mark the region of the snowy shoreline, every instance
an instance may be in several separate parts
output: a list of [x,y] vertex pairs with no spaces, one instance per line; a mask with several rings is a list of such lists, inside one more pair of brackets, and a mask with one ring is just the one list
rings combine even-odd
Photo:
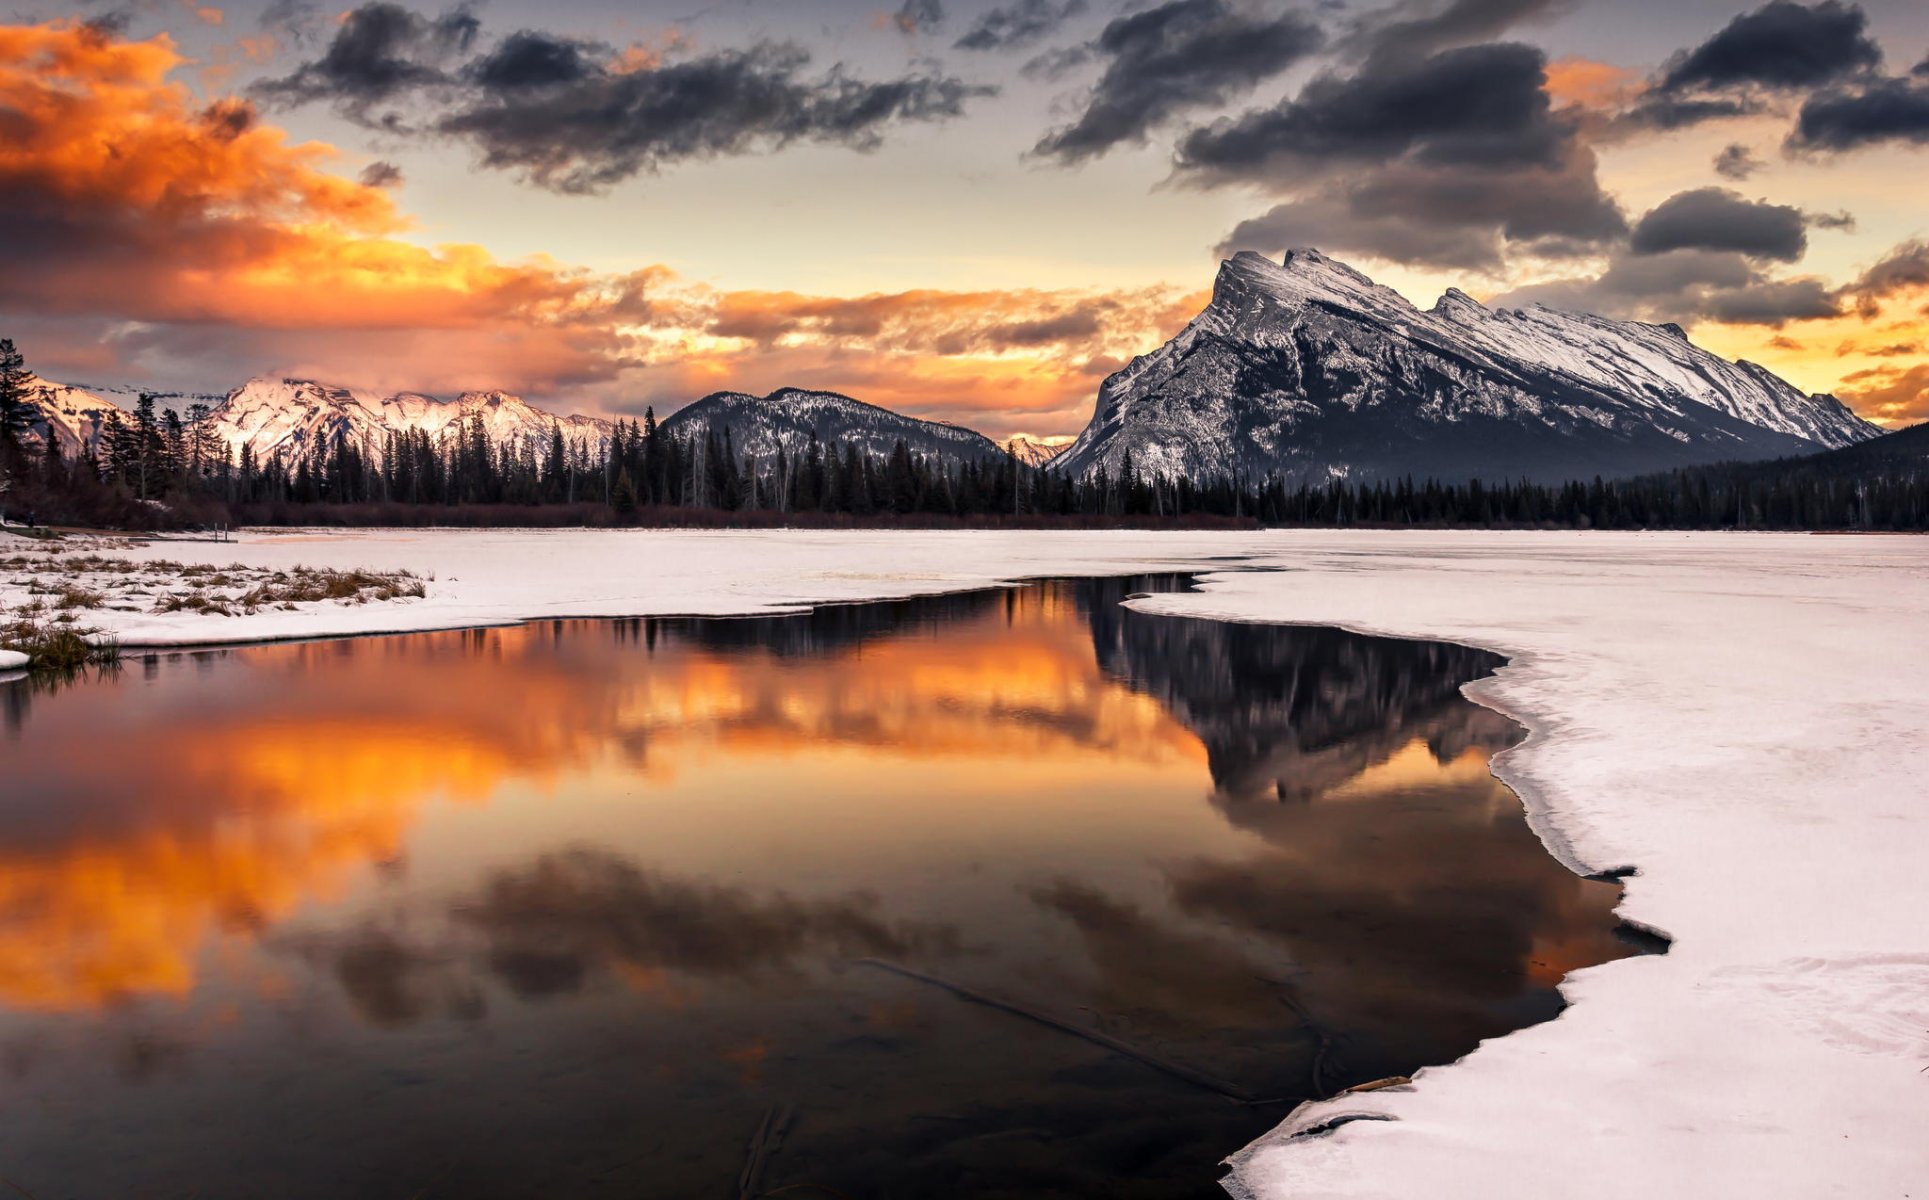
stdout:
[[1620,915],[1676,939],[1668,956],[1632,958],[1570,974],[1562,988],[1571,1005],[1557,1020],[1490,1041],[1456,1064],[1422,1070],[1412,1086],[1308,1104],[1236,1158],[1233,1191],[1251,1197],[1757,1195],[1909,1196],[1929,1174],[1918,1114],[1929,1093],[1929,881],[1929,811],[1918,798],[1929,761],[1929,540],[1788,535],[1358,532],[1201,533],[413,531],[244,535],[236,543],[148,542],[114,553],[195,563],[410,570],[433,575],[426,599],[226,617],[180,613],[85,613],[135,647],[399,632],[593,616],[744,615],[991,586],[1031,577],[1191,571],[1201,588],[1131,601],[1141,610],[1232,620],[1315,624],[1492,647],[1511,661],[1467,694],[1525,723],[1532,735],[1494,763],[1555,855],[1584,874],[1633,866]]

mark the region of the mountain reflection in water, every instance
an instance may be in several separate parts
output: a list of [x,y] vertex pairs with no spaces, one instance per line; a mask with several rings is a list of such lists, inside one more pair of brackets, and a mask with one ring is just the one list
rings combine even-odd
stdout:
[[1117,1052],[856,960],[885,959],[1106,1034],[1255,1094],[1289,1101],[1464,1054],[1481,1039],[1554,1015],[1564,972],[1631,952],[1613,935],[1615,886],[1574,878],[1545,853],[1486,764],[1518,731],[1457,692],[1500,660],[1459,646],[1135,614],[1120,599],[1185,581],[1140,577],[832,608],[788,618],[547,622],[502,629],[156,656],[108,678],[51,691],[0,684],[0,1099],[8,1121],[0,1174],[39,1195],[718,1196],[733,1194],[751,1135],[773,1105],[797,1115],[761,1186],[811,1185],[851,1196],[1215,1196],[1216,1161],[1277,1122],[1287,1105],[1240,1106]]

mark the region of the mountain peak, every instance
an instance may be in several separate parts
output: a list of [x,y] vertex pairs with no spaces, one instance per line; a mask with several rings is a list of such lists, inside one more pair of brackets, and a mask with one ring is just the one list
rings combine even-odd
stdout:
[[1244,251],[1221,263],[1210,306],[1162,349],[1136,358],[1102,384],[1092,421],[1053,467],[1077,475],[1102,467],[1116,476],[1129,453],[1135,470],[1173,477],[1266,479],[1316,483],[1332,478],[1565,479],[1633,474],[1680,465],[1801,453],[1863,441],[1879,432],[1830,397],[1810,397],[1758,367],[1733,363],[1693,345],[1679,329],[1541,307],[1489,309],[1456,287],[1426,312],[1354,268],[1311,248],[1295,248],[1278,262]]

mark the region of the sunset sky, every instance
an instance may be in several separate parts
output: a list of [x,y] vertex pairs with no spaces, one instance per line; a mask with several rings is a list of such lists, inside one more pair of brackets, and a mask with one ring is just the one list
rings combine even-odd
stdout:
[[123,7],[21,0],[0,23],[0,328],[47,379],[223,393],[255,373],[294,373],[387,391],[503,387],[560,410],[661,415],[711,390],[814,386],[995,434],[1071,435],[1084,425],[1101,378],[1172,334],[1202,306],[1220,256],[1310,244],[1351,262],[1425,306],[1450,284],[1476,294],[1683,323],[1703,346],[1751,359],[1891,425],[1929,417],[1929,9],[1918,0],[1747,6],[1721,0],[1409,0],[1397,3],[1061,0],[590,2],[333,7],[309,0],[135,0]]

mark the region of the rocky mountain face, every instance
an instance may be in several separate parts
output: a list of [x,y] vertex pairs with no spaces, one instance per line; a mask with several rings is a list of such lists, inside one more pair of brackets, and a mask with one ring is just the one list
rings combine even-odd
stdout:
[[1856,444],[1882,433],[1831,396],[1805,394],[1756,364],[1729,362],[1692,345],[1678,326],[1623,322],[1547,308],[1488,308],[1455,289],[1425,312],[1359,272],[1313,250],[1295,250],[1278,264],[1248,251],[1222,264],[1210,305],[1168,344],[1117,371],[1102,384],[1092,421],[1052,466],[1081,476],[1099,469],[1171,476],[1319,483],[1335,478],[1530,479],[1545,482],[1640,473],[1688,464],[1776,457]]
[[854,446],[863,454],[886,457],[901,439],[913,454],[963,460],[977,460],[1002,456],[1006,452],[988,437],[960,426],[916,419],[833,393],[784,388],[763,397],[733,392],[712,393],[678,411],[659,424],[662,431],[680,438],[701,437],[714,430],[720,438],[727,429],[734,452],[764,458],[774,456],[780,446],[791,456],[805,450],[813,436],[823,448]]

